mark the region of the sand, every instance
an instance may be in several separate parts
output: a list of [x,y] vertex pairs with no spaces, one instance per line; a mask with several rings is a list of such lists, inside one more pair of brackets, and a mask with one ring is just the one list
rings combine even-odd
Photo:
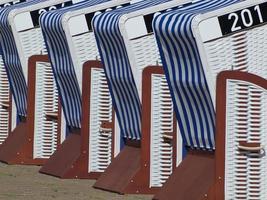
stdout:
[[93,180],[64,180],[49,176],[38,173],[40,167],[34,166],[11,166],[0,163],[0,200],[148,200],[153,197],[150,195],[119,195],[112,193],[99,190],[91,188],[95,181]]

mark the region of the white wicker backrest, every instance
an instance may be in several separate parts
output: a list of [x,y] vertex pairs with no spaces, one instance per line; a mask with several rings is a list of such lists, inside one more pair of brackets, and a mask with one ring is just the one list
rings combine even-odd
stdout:
[[8,135],[9,125],[9,111],[6,109],[2,107],[3,103],[5,104],[9,102],[10,98],[9,88],[9,84],[6,72],[3,61],[2,56],[0,58],[0,67],[1,65],[0,74],[0,99],[2,106],[1,104],[0,111],[1,124],[0,129],[0,144],[2,144],[4,142]]
[[[56,122],[58,121],[47,120],[46,115],[48,113],[58,113],[58,93],[53,76],[51,64],[46,62],[36,62],[36,72],[35,95],[35,109],[34,132],[34,145],[33,158],[49,158],[54,152],[57,148],[58,140],[62,143],[65,139],[65,128],[64,123],[65,121],[62,112],[61,126]],[[58,129],[61,129],[61,138],[58,138]]]
[[[266,119],[267,121],[267,109],[266,105],[267,101],[267,91],[259,86],[245,81],[227,80],[226,101],[226,117],[225,164],[225,199],[246,199],[250,200],[255,199],[266,199],[267,195],[266,186],[267,182],[266,173],[267,158],[265,154],[265,149],[267,142],[267,138],[266,134],[267,128]],[[259,143],[263,149],[258,152],[249,152],[240,148],[240,142],[255,143]]]
[[104,133],[100,133],[100,126],[99,122],[103,121],[107,121],[112,122],[112,104],[107,83],[103,69],[94,68],[91,72],[91,94],[93,94],[90,99],[90,109],[91,107],[90,114],[90,135],[89,142],[90,140],[89,151],[89,156],[90,154],[88,166],[89,168],[89,172],[104,172],[107,166],[111,163],[112,155],[112,131],[105,131]]
[[165,75],[154,74],[152,75],[151,100],[151,133],[158,133],[156,134],[151,134],[151,138],[150,142],[151,144],[151,148],[150,161],[151,159],[150,170],[151,175],[150,178],[150,187],[161,187],[171,174],[173,165],[172,160],[173,152],[172,148],[172,144],[164,142],[163,134],[170,132],[173,132],[173,106],[171,97],[169,91]]

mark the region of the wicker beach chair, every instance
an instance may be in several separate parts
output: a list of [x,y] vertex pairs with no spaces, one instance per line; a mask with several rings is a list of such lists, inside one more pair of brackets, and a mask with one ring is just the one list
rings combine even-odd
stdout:
[[[164,68],[170,88],[179,125],[186,146],[192,149],[193,152],[212,152],[215,147],[215,123],[216,79],[219,72],[226,70],[235,70],[252,73],[266,78],[267,73],[263,66],[265,56],[265,33],[264,18],[260,16],[266,5],[265,1],[201,1],[200,4],[205,3],[205,6],[194,8],[188,8],[183,11],[176,11],[160,15],[154,20],[154,26]],[[184,167],[186,168],[188,173],[185,173],[184,168],[180,167],[175,170],[174,174],[166,183],[162,189],[154,198],[155,199],[214,199],[213,189],[209,190],[216,178],[214,173],[215,167],[214,161],[209,165],[196,168],[190,163],[183,162]],[[187,181],[182,181],[180,174],[185,176]],[[200,181],[204,187],[196,186]],[[193,188],[197,188],[193,193],[189,193]],[[168,20],[168,24],[164,23]]]
[[165,77],[160,65],[159,53],[155,41],[151,22],[155,15],[161,12],[165,12],[169,9],[176,9],[183,6],[191,5],[190,1],[142,1],[126,8],[99,15],[94,18],[94,29],[101,57],[106,74],[119,123],[122,135],[124,138],[125,146],[120,153],[111,163],[107,169],[100,177],[93,187],[123,194],[124,193],[155,193],[164,183],[181,160],[182,154],[182,146],[179,134],[174,117],[173,107]]
[[[94,2],[88,2],[80,6],[75,6],[55,12],[48,13],[42,17],[41,24],[44,31],[44,35],[47,39],[48,50],[59,92],[67,124],[71,129],[70,134],[66,141],[62,146],[41,169],[39,172],[63,178],[97,178],[105,169],[120,150],[120,134],[113,111],[112,104],[104,74],[103,69],[99,68],[99,64],[96,65],[97,69],[92,71],[92,75],[87,73],[83,76],[83,64],[89,60],[94,60],[99,57],[94,35],[92,30],[91,21],[95,14],[108,11],[119,7],[126,6],[131,2],[128,0],[112,1],[103,0]],[[81,98],[87,98],[86,103],[90,103],[88,107],[82,106]],[[92,93],[84,96],[84,90],[89,87]],[[57,19],[53,16],[61,16]]]
[[[8,76],[8,80],[10,84],[13,97],[15,101],[18,118],[18,123],[10,136],[1,147],[0,154],[0,160],[10,164],[43,164],[54,152],[65,136],[64,125],[64,117],[59,118],[61,127],[52,120],[47,118],[55,112],[61,112],[58,108],[58,102],[52,100],[53,96],[56,91],[53,85],[43,72],[38,71],[39,74],[38,81],[42,82],[41,87],[48,85],[47,90],[43,93],[39,93],[35,102],[35,96],[30,89],[28,98],[27,91],[27,78],[31,82],[34,77],[28,75],[28,67],[29,59],[32,55],[39,54],[46,54],[46,50],[43,37],[39,25],[39,16],[44,12],[72,5],[72,1],[63,0],[51,1],[38,1],[36,0],[6,8],[1,14],[2,41],[1,41],[4,63]],[[42,66],[37,69],[46,67],[40,63]]]

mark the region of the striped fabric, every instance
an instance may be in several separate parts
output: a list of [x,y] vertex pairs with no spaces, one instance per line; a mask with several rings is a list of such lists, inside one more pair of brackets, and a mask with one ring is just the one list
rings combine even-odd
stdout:
[[[11,6],[16,4],[23,3],[27,1],[32,1],[30,0],[4,0],[0,1],[0,8],[3,8]],[[2,55],[2,48],[0,45],[0,55]]]
[[[27,75],[23,73],[23,69],[22,66],[15,42],[15,39],[12,32],[8,18],[9,14],[12,10],[26,7],[35,5],[40,3],[49,2],[50,6],[53,1],[55,4],[60,4],[60,1],[55,2],[56,1],[46,0],[29,0],[23,3],[4,8],[0,13],[0,18],[1,40],[0,40],[3,50],[3,56],[4,62],[8,77],[8,80],[10,84],[11,91],[13,95],[15,102],[17,110],[17,114],[20,116],[26,116],[27,112],[27,85],[26,81]],[[68,3],[63,5],[67,6],[76,2],[75,1],[69,0]]]
[[3,8],[0,13],[0,20],[1,38],[0,42],[1,42],[2,51],[4,62],[8,77],[10,85],[11,91],[13,95],[17,109],[18,115],[22,116],[26,116],[27,91],[27,87],[26,82],[20,62],[17,51],[14,38],[12,34],[8,19],[9,14],[12,10],[16,8],[20,8],[42,2],[42,0],[34,0]]
[[96,16],[93,20],[93,24],[98,46],[108,82],[113,102],[122,133],[125,138],[139,140],[141,139],[141,102],[138,94],[138,90],[133,75],[129,59],[124,41],[120,31],[120,19],[123,15],[143,9],[148,8],[168,2],[171,0],[153,0],[155,1],[145,0],[131,5],[130,6]]
[[210,149],[211,150],[215,148],[214,134],[215,132],[215,112],[205,76],[194,36],[193,36],[191,24],[194,17],[201,13],[203,13],[223,7],[238,2],[238,0],[203,0],[191,6],[159,15],[154,19],[153,24],[156,37],[160,51],[161,57],[174,103],[175,110],[181,132],[186,146],[194,148]]
[[89,0],[91,1],[86,1],[79,4],[55,11],[49,12],[41,16],[40,22],[45,39],[48,51],[58,89],[62,104],[64,113],[66,120],[67,125],[73,128],[81,128],[81,93],[74,66],[69,49],[66,37],[62,25],[62,21],[64,14],[68,12],[90,7],[110,1],[111,0]]
[[39,3],[50,2],[51,4],[51,0],[30,0],[20,4],[18,4],[8,7],[3,8],[0,13],[0,19],[1,39],[0,39],[2,50],[4,62],[8,77],[12,94],[14,98],[17,110],[18,116],[26,116],[27,112],[27,85],[18,53],[15,42],[15,39],[12,33],[8,18],[9,14],[12,10],[21,8],[34,5]]
[[[29,0],[2,0],[4,1],[0,1],[0,8],[3,8],[17,4],[26,2],[27,1],[31,1]],[[4,54],[2,53],[3,49],[2,51],[2,46],[0,46],[0,55]]]

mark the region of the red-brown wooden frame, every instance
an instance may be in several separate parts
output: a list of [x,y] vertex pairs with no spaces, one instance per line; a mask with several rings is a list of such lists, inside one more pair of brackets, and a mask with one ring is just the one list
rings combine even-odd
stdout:
[[[149,187],[150,175],[150,161],[151,145],[150,140],[151,142],[151,109],[152,85],[152,75],[157,74],[163,75],[164,74],[163,67],[161,66],[148,66],[144,69],[142,79],[143,82],[142,85],[142,137],[141,144],[142,150],[141,165],[143,168],[144,172],[142,178],[143,176],[145,183],[146,181],[146,187]],[[174,113],[173,122],[173,134],[172,132],[173,138],[172,142],[173,154],[172,161],[174,170],[176,168],[177,150],[177,126],[175,114]],[[155,188],[155,192],[156,191],[160,188]]]
[[[81,125],[82,123],[81,130],[81,135],[82,139],[81,143],[82,153],[87,155],[86,158],[87,163],[89,163],[89,152],[90,124],[90,107],[91,87],[91,75],[92,69],[97,68],[99,69],[103,67],[100,61],[95,60],[93,61],[87,61],[83,66],[83,70],[82,91],[82,120]],[[112,116],[112,146],[112,161],[114,157],[114,147],[115,141],[114,143],[115,135],[115,123],[114,125],[115,117],[115,113],[113,109]],[[101,174],[101,172],[90,172],[92,178],[98,178]],[[87,165],[87,169],[88,171],[88,167]]]
[[[41,169],[40,172],[46,174],[52,175],[57,177],[71,179],[69,178],[92,179],[97,179],[101,174],[101,172],[88,172],[89,156],[89,141],[90,133],[89,129],[90,125],[90,106],[91,84],[91,72],[93,68],[101,68],[102,64],[98,61],[87,61],[83,66],[82,94],[82,114],[81,129],[72,130],[71,134],[67,138],[61,146],[61,147]],[[112,143],[112,155],[114,155],[114,136],[113,134]],[[114,134],[114,119],[112,122],[112,130]],[[65,165],[59,164],[63,162],[65,163]],[[113,113],[113,120],[114,118],[114,111]]]
[[[37,165],[42,165],[49,159],[38,159],[40,158],[35,159],[33,158],[34,144],[34,126],[35,104],[35,100],[36,68],[36,62],[49,62],[48,56],[42,55],[38,55],[30,57],[28,67],[28,84],[27,99],[28,97],[27,104],[27,118],[21,118],[20,122],[12,132],[7,139],[1,146],[0,151],[0,161],[10,164],[14,164]],[[61,108],[59,104],[58,116],[59,126],[61,126]],[[12,112],[11,100],[10,98],[9,118],[11,122]],[[58,147],[60,144],[60,129],[58,129]],[[10,122],[10,130],[11,128],[11,124]]]

